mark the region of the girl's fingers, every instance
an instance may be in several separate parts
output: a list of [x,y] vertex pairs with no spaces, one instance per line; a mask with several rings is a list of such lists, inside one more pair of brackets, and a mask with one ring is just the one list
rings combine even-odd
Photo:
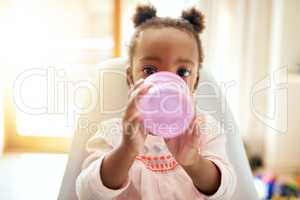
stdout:
[[143,84],[141,85],[137,88],[131,93],[131,97],[134,97],[146,94],[151,87],[154,85],[151,84]]
[[195,115],[192,120],[190,124],[188,129],[187,130],[186,135],[189,136],[194,136],[192,135],[198,134],[199,131],[197,130],[199,129],[198,126],[199,128],[198,116]]
[[127,109],[124,116],[124,120],[127,124],[124,126],[129,126],[136,127],[137,124],[138,126],[143,123],[143,119],[142,121],[139,110],[137,109],[137,105],[136,105],[138,97],[146,93],[151,86],[147,85],[146,86],[142,86],[134,92],[129,100],[128,104]]
[[136,98],[140,98],[141,96],[146,94],[153,85],[151,84],[146,84],[142,86],[141,85],[141,90],[139,90],[136,96],[138,97]]
[[139,120],[140,116],[140,113],[136,111],[135,111],[131,113],[130,116],[127,117],[127,121],[130,123],[137,122],[135,121]]
[[174,144],[175,139],[173,138],[164,138],[164,140],[167,145],[171,145]]
[[195,129],[193,133],[195,136],[199,136],[201,132],[201,128],[203,127],[204,123],[204,118],[200,115],[198,116],[197,116],[196,120],[195,124],[196,122],[195,126]]
[[153,85],[142,85],[141,87],[137,89],[132,93],[130,99],[129,97],[128,107],[128,111],[131,112],[135,111],[137,107],[137,105],[136,105],[138,102],[141,96],[147,93],[148,91],[152,86]]
[[195,95],[192,95],[191,98],[193,106],[193,110],[196,116],[197,112],[197,103]]
[[144,83],[144,79],[142,78],[138,80],[132,87],[133,88],[130,88],[129,92],[129,96],[130,96],[132,92],[136,90],[138,87]]
[[196,121],[196,117],[194,116],[191,121],[187,130],[188,131],[185,133],[189,135],[193,133],[193,130],[195,126]]
[[127,132],[127,137],[129,137],[129,139],[133,139],[134,138],[139,134],[144,138],[147,136],[147,132],[145,128],[144,127],[143,121],[140,117],[139,113],[137,111],[128,122],[127,120],[127,122],[126,127],[127,125],[127,130],[130,130],[128,131]]
[[124,122],[124,124],[123,124],[126,129],[126,130],[130,130],[129,131],[125,131],[130,135],[134,134],[134,132],[136,132],[138,122],[140,121],[140,117],[138,112],[136,112],[132,114],[133,115],[128,116]]

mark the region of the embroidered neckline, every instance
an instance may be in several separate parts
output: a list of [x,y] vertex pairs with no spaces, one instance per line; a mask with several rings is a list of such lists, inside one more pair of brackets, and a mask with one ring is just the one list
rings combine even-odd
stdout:
[[159,156],[153,156],[138,154],[140,155],[136,156],[136,159],[142,162],[145,166],[148,169],[155,172],[163,172],[173,170],[178,166],[178,164],[174,157],[170,154]]

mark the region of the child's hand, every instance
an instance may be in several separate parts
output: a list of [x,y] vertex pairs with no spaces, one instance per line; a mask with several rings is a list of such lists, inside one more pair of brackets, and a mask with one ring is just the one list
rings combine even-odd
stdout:
[[144,128],[143,120],[141,119],[140,114],[137,108],[137,106],[139,99],[142,95],[146,94],[149,89],[150,89],[151,85],[145,85],[144,83],[144,79],[141,79],[135,83],[132,87],[129,93],[129,99],[125,113],[123,117],[122,123],[123,129],[123,136],[122,145],[125,145],[126,149],[129,151],[128,153],[138,154],[144,146],[144,142],[146,138],[147,134],[145,129]]
[[202,116],[200,115],[195,117],[194,118],[186,132],[182,134],[177,137],[169,139],[165,139],[166,144],[169,150],[175,158],[178,163],[182,166],[190,166],[194,164],[194,162],[198,160],[199,153],[198,152],[199,147],[200,143],[200,130],[204,120]]

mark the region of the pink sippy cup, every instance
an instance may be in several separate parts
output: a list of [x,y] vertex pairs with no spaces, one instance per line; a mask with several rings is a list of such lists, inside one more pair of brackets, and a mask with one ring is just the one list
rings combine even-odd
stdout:
[[194,114],[193,104],[191,95],[188,87],[184,81],[181,77],[173,73],[169,72],[157,72],[147,77],[144,81],[145,84],[149,83],[153,84],[153,85],[146,94],[141,97],[138,106],[140,112],[144,122],[144,126],[151,134],[164,137],[165,138],[172,138],[177,136],[185,132],[189,126],[193,118]]

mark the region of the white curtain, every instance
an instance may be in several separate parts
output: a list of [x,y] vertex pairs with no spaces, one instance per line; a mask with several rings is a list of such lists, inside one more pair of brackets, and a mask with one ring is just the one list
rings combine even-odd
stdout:
[[[272,21],[271,19],[272,13],[272,0],[224,0],[220,1],[216,0],[204,0],[199,2],[206,15],[207,21],[207,28],[204,34],[204,47],[206,52],[205,67],[209,67],[223,88],[235,117],[241,133],[248,145],[251,154],[263,153],[264,149],[264,138],[267,130],[265,125],[256,115],[254,110],[259,110],[259,113],[267,114],[268,94],[266,92],[253,96],[253,87],[268,75],[269,67],[269,59],[271,55],[270,48],[270,41]],[[251,98],[253,98],[253,104],[251,104]]]

